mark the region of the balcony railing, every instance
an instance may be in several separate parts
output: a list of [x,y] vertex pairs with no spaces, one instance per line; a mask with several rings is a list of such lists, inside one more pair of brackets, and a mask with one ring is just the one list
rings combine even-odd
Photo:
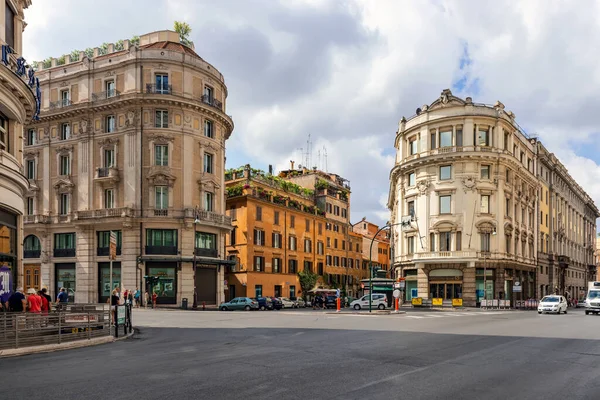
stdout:
[[117,97],[121,94],[120,92],[114,89],[110,90],[107,90],[102,92],[94,93],[92,95],[92,102],[94,102],[108,99],[112,98]]
[[477,257],[477,252],[473,250],[467,250],[463,251],[444,251],[422,252],[415,253],[401,256],[401,261],[418,260],[427,260],[434,259],[438,260],[442,259],[452,259],[473,258]]
[[212,97],[207,95],[203,95],[202,98],[202,102],[220,110],[223,111],[222,102]]
[[148,255],[177,255],[178,251],[176,246],[145,246],[145,253]]
[[69,99],[61,99],[61,100],[50,102],[49,107],[50,109],[61,108],[67,107],[72,105],[71,100]]
[[24,222],[25,224],[34,223],[48,223],[50,219],[49,216],[45,215],[27,215],[25,216],[24,217]]
[[39,258],[41,254],[41,249],[36,249],[38,250],[24,250],[23,258]]
[[193,218],[197,217],[200,221],[204,221],[224,225],[231,225],[232,220],[230,216],[225,215],[210,211],[203,210],[185,209],[184,214],[186,218]]
[[150,84],[146,84],[146,93],[161,94],[172,94],[172,86],[170,85],[162,85]]
[[113,167],[100,167],[96,169],[96,175],[95,179],[105,179],[118,181],[119,179],[119,171],[116,167],[112,166]]
[[74,248],[68,248],[64,249],[54,249],[53,253],[54,257],[75,257],[76,255],[76,249]]
[[130,217],[134,216],[133,209],[126,207],[120,208],[113,208],[105,209],[91,210],[79,211],[75,213],[76,219],[80,220],[101,218],[122,217]]
[[201,257],[211,257],[215,258],[219,255],[217,249],[215,249],[195,248],[195,255]]
[[[110,254],[110,248],[108,247],[98,247],[97,250],[97,256],[109,256]],[[116,252],[117,255],[121,255],[121,248],[122,247],[118,246]]]
[[167,209],[154,209],[154,216],[163,216],[165,217],[169,215],[169,210]]

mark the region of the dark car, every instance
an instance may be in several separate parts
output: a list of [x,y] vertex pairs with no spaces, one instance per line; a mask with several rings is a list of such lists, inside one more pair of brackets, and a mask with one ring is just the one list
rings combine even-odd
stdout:
[[281,310],[283,307],[282,301],[275,297],[269,297],[272,303],[272,309],[277,310]]
[[337,308],[337,297],[334,295],[327,295],[325,299],[325,306],[327,309],[332,308]]
[[272,310],[273,308],[273,304],[271,298],[267,297],[259,297],[257,298],[253,298],[253,300],[257,301],[259,305],[259,310]]

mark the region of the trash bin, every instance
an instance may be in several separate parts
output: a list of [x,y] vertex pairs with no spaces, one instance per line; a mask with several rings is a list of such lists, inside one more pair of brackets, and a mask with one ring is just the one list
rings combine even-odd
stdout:
[[182,298],[182,309],[187,310],[188,308],[188,299],[186,298]]

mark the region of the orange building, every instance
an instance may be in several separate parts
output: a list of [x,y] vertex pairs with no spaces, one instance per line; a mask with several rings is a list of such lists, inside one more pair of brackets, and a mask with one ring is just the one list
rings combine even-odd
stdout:
[[[352,225],[354,232],[362,237],[362,254],[363,264],[368,274],[368,269],[369,261],[371,261],[374,269],[389,271],[390,267],[390,247],[389,232],[385,230],[378,233],[380,227],[376,224],[369,222],[364,217],[361,221]],[[372,241],[373,243],[371,256],[369,256]]]
[[350,192],[348,184],[336,175],[308,169],[283,171],[277,176],[247,166],[227,171],[225,175],[227,200],[226,207],[234,227],[227,239],[226,251],[230,260],[236,261],[236,265],[229,268],[226,274],[226,298],[267,296],[300,297],[308,294],[302,292],[298,276],[299,270],[310,271],[320,276],[317,286],[328,288],[340,288],[350,296],[358,292],[360,281],[367,274],[361,267],[362,254],[361,237],[352,233],[349,222],[350,204]]

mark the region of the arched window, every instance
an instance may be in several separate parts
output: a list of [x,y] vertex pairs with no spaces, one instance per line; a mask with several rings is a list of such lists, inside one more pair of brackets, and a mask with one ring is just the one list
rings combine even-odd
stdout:
[[38,237],[34,235],[30,235],[25,238],[24,243],[24,258],[39,258],[41,254],[41,245],[40,241]]

